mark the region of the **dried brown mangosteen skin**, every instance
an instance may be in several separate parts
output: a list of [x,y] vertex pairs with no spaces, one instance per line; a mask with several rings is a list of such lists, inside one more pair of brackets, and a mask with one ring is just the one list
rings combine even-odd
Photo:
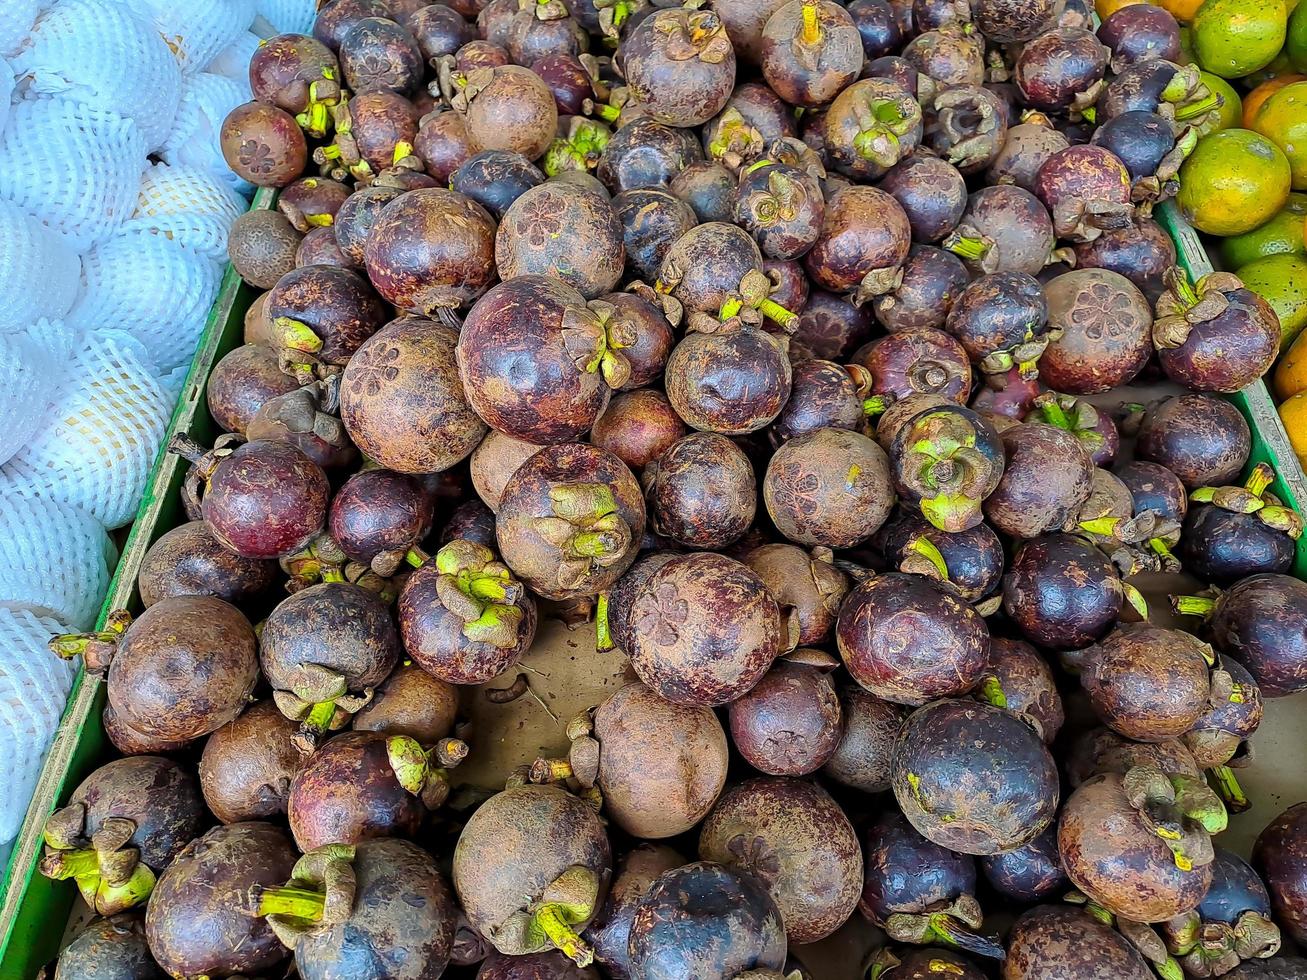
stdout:
[[1067,431],[1037,421],[1012,427],[1001,433],[1006,460],[1003,476],[994,492],[984,501],[984,516],[999,530],[1016,538],[1030,538],[1046,532],[1066,529],[1074,525],[1080,507],[1090,494],[1093,465],[1079,440]]
[[792,544],[778,543],[761,546],[748,553],[743,560],[762,580],[786,615],[792,608],[799,621],[798,645],[813,645],[822,643],[828,638],[837,618],[840,605],[851,587],[848,576],[831,562],[832,556],[815,550],[812,555]]
[[1008,941],[1008,954],[1003,973],[1004,980],[1051,980],[1055,977],[1079,980],[1150,980],[1154,975],[1138,952],[1115,930],[1093,918],[1080,908],[1067,905],[1041,905],[1024,914],[1013,927]]
[[206,742],[198,767],[201,788],[207,806],[222,823],[227,824],[278,816],[285,813],[292,779],[308,759],[292,742],[299,723],[285,717],[271,700],[254,703],[237,718],[212,733]]
[[459,336],[457,355],[460,373],[471,405],[490,426],[511,436],[543,445],[571,441],[590,428],[607,403],[611,389],[599,370],[589,371],[586,364],[579,366],[567,347],[564,323],[570,311],[585,311],[585,299],[576,289],[557,279],[530,274],[494,286],[469,312]]
[[1196,865],[1189,871],[1181,871],[1168,844],[1148,829],[1127,798],[1121,774],[1105,774],[1090,778],[1070,795],[1060,816],[1058,842],[1063,864],[1073,884],[1093,900],[1118,915],[1142,923],[1162,922],[1195,908],[1205,895],[1212,881],[1212,864]]
[[412,474],[441,472],[455,465],[471,453],[484,436],[487,428],[470,406],[458,374],[455,351],[460,332],[443,324],[417,317],[402,317],[383,328],[365,342],[346,367],[340,389],[341,417],[350,437],[364,454],[386,468]]
[[700,552],[674,558],[653,573],[638,591],[630,609],[630,644],[627,650],[633,668],[642,680],[670,702],[695,706],[717,706],[728,704],[753,687],[764,675],[776,656],[789,645],[780,609],[760,578],[743,564],[719,554]]
[[879,698],[855,684],[844,684],[839,693],[842,708],[843,732],[835,751],[821,771],[840,784],[869,793],[885,792],[891,785],[891,764],[893,749],[906,714],[906,708]]
[[793,779],[763,778],[747,781],[726,793],[705,821],[700,834],[699,855],[702,860],[713,861],[759,878],[773,896],[784,920],[789,941],[798,944],[814,943],[832,934],[847,921],[856,908],[863,884],[862,850],[856,833],[844,812],[825,790],[810,782]]
[[[615,980],[630,980],[628,944],[629,933],[636,906],[656,878],[664,872],[687,864],[685,857],[665,845],[641,843],[621,859],[606,903],[584,934],[595,950],[595,958]],[[552,974],[538,977],[520,977],[516,974],[501,980],[573,980],[571,976]],[[487,980],[483,975],[477,980]]]
[[277,579],[277,565],[271,561],[241,557],[226,549],[214,538],[205,522],[193,521],[172,529],[159,538],[146,553],[138,578],[138,585],[143,605],[147,608],[168,597],[208,595],[233,603],[244,601],[268,590]]
[[132,623],[115,654],[109,670],[108,699],[120,720],[131,729],[153,739],[182,741],[203,736],[235,718],[243,710],[258,678],[257,647],[254,632],[243,614],[225,601],[209,596],[187,596],[164,599],[152,606]]
[[832,681],[828,673],[817,667],[778,660],[751,691],[744,694],[729,706],[729,720],[732,742],[748,763],[760,771],[774,776],[800,776],[816,771],[828,760],[838,746],[842,733],[842,709]]
[[1131,381],[1146,364],[1152,352],[1151,334],[1152,312],[1144,295],[1124,276],[1102,269],[1086,269],[1060,274],[1044,287],[1048,306],[1051,339],[1039,361],[1040,380],[1056,391],[1078,395],[1104,392]]
[[785,344],[769,333],[750,327],[745,326],[712,334],[690,331],[673,350],[666,366],[665,383],[667,394],[676,412],[691,428],[731,435],[743,435],[758,431],[773,422],[783,409],[791,393],[792,368]]
[[469,468],[473,485],[481,499],[492,511],[497,511],[504,487],[520,465],[543,447],[514,438],[492,429],[488,431],[471,456]]
[[1024,846],[1040,834],[1055,817],[1059,798],[1059,779],[1056,764],[1042,740],[1029,724],[1003,708],[967,700],[943,700],[920,708],[910,716],[900,732],[892,763],[892,787],[899,805],[913,826],[927,839],[963,854],[990,855]]
[[691,548],[718,550],[741,538],[753,522],[757,500],[757,490],[753,467],[743,452],[729,439],[717,433],[694,433],[677,441],[647,467],[642,477],[646,491],[651,527],[657,533]]
[[725,784],[730,753],[725,733],[712,709],[668,703],[642,682],[624,686],[596,709],[593,736],[600,744],[597,784],[603,792],[605,812],[616,824],[636,838],[661,839],[675,836],[695,827],[715,804]]
[[[621,393],[614,397],[593,425],[590,436],[591,444],[612,452],[637,474],[686,435],[688,430],[663,392],[653,389],[640,389]],[[476,453],[472,459],[475,467]]]
[[227,255],[239,275],[249,284],[259,289],[271,289],[286,272],[296,267],[296,258],[303,238],[280,211],[256,210],[240,215],[232,224],[227,243]]
[[609,840],[596,811],[588,804],[555,786],[528,785],[507,789],[486,801],[467,821],[453,853],[452,879],[460,902],[472,927],[494,943],[494,933],[509,916],[539,899],[545,888],[572,866],[582,866],[594,872],[600,881],[595,910],[602,905],[608,889],[612,861]]
[[372,700],[353,715],[352,728],[357,731],[376,731],[393,736],[407,736],[426,746],[431,746],[452,732],[458,709],[458,691],[453,685],[431,675],[416,665],[401,663],[377,690]]
[[402,788],[388,759],[387,736],[381,733],[352,731],[333,736],[316,751],[292,780],[288,802],[289,824],[297,846],[304,852],[332,843],[356,843],[361,840],[393,836],[413,837],[428,812],[420,799]]
[[840,657],[857,683],[876,696],[899,703],[916,706],[938,698],[966,693],[980,680],[989,658],[989,634],[984,619],[950,590],[920,576],[891,572],[863,582],[849,594],[841,609],[836,632]]
[[1109,727],[1136,741],[1157,742],[1181,736],[1190,731],[1208,706],[1211,688],[1203,644],[1190,634],[1145,623],[1122,624],[1104,640],[1086,651],[1080,679],[1095,711]]
[[283,831],[269,823],[253,821],[215,828],[185,848],[159,879],[146,912],[146,935],[153,958],[172,976],[230,975],[270,971],[290,955],[264,919],[245,912],[251,886],[279,887],[289,879],[298,854]]
[[468,74],[468,86],[477,88],[475,93],[460,110],[465,113],[468,135],[475,153],[494,149],[519,152],[532,161],[541,156],[555,137],[558,124],[557,106],[552,92],[542,78],[528,69],[513,64],[486,69],[478,69]]
[[896,501],[887,455],[871,438],[845,429],[827,428],[787,441],[771,457],[763,483],[763,496],[768,511],[778,529],[789,539],[802,545],[849,549],[871,537],[887,519]]
[[246,427],[262,405],[276,396],[297,389],[299,385],[296,380],[281,370],[277,355],[264,346],[245,345],[228,353],[214,366],[206,392],[206,401],[214,420],[226,431],[244,434]]
[[607,197],[558,181],[549,181],[524,192],[505,212],[495,236],[494,255],[500,277],[506,281],[521,275],[552,275],[580,291],[588,299],[595,299],[615,288],[622,275],[626,256],[621,223]]

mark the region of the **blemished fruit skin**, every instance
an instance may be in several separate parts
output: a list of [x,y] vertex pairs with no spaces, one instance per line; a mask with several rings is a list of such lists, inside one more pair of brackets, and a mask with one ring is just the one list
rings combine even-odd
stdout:
[[1288,201],[1292,182],[1292,168],[1283,151],[1272,140],[1247,130],[1231,129],[1211,134],[1203,138],[1181,168],[1177,202],[1183,214],[1198,230],[1223,237],[1251,232],[1280,211]]
[[1257,111],[1251,128],[1275,142],[1285,154],[1290,163],[1293,189],[1298,190],[1307,190],[1307,82],[1295,81],[1274,92]]
[[1284,44],[1287,27],[1286,9],[1283,0],[1205,0],[1193,18],[1193,37],[1195,53],[1201,68],[1226,78],[1240,78],[1264,68],[1279,54]]

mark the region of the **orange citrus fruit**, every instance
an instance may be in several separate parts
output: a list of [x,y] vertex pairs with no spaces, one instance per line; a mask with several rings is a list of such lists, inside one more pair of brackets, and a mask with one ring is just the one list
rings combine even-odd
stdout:
[[1264,68],[1280,54],[1285,41],[1288,17],[1283,0],[1205,0],[1193,18],[1193,38],[1194,52],[1202,69],[1227,78],[1240,78]]
[[1191,22],[1204,0],[1157,0],[1157,5],[1171,13],[1179,22]]
[[1114,13],[1123,7],[1140,3],[1148,3],[1150,0],[1095,0],[1094,7],[1100,21],[1104,21]]
[[1271,95],[1258,112],[1251,128],[1272,140],[1283,150],[1291,165],[1293,188],[1301,190],[1307,189],[1307,81],[1299,81],[1286,86]]
[[1291,397],[1279,406],[1279,413],[1289,438],[1293,450],[1302,464],[1307,467],[1307,391]]
[[1257,86],[1242,99],[1242,126],[1247,129],[1254,129],[1253,123],[1259,110],[1272,95],[1286,86],[1299,81],[1307,80],[1307,76],[1301,74],[1292,73],[1270,79]]
[[1271,377],[1272,389],[1277,400],[1283,401],[1307,391],[1307,334],[1300,334],[1298,338],[1288,349],[1277,364]]
[[1177,203],[1188,220],[1200,231],[1225,237],[1251,231],[1278,213],[1289,200],[1291,177],[1289,161],[1277,145],[1262,135],[1242,129],[1228,129],[1203,136],[1180,169]]

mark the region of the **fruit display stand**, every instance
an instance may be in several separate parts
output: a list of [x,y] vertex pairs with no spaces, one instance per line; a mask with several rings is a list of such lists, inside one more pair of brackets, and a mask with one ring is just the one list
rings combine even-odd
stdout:
[[[107,740],[100,721],[105,702],[105,685],[83,674],[75,682],[62,722],[8,865],[0,895],[0,980],[30,980],[57,955],[70,914],[75,915],[77,891],[71,881],[52,881],[38,872],[44,822],[106,754]],[[487,787],[518,765],[538,757],[566,755],[565,720],[625,684],[622,658],[595,652],[593,632],[547,620],[522,664],[531,674],[531,695],[503,704],[465,695],[464,710],[486,738],[459,772],[462,780]],[[1270,816],[1307,795],[1307,774],[1300,765],[1300,747],[1307,739],[1307,722],[1296,699],[1268,700],[1263,734],[1256,739],[1258,756],[1254,767],[1240,771],[1240,780],[1255,805],[1250,813],[1234,817],[1221,843],[1244,856]],[[203,443],[218,435],[205,395],[211,369],[223,355],[243,343],[244,317],[256,294],[228,267],[163,442],[182,432]],[[100,629],[111,610],[141,611],[136,579],[146,551],[160,535],[186,520],[179,491],[188,465],[181,457],[161,451],[97,624]],[[1268,462],[1276,471],[1275,492],[1301,513],[1307,503],[1307,484],[1262,381],[1231,397],[1249,422],[1253,439],[1252,462]],[[825,980],[856,980],[881,934],[858,916],[829,938],[804,950],[804,965]],[[1180,262],[1195,280],[1213,268],[1198,236],[1170,204],[1157,215],[1175,241]],[[1199,587],[1192,579],[1148,575],[1139,584],[1161,625],[1175,624],[1164,599],[1167,593]],[[1299,541],[1295,574],[1307,579],[1307,540]],[[251,209],[273,208],[276,193],[265,189],[256,195]],[[1000,908],[994,924],[1007,921]]]

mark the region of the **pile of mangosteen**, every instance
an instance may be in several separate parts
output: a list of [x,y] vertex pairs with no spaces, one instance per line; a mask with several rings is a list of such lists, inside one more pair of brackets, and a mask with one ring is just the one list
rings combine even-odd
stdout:
[[[1288,576],[1303,527],[1265,464],[1250,465],[1251,430],[1227,395],[1258,380],[1277,352],[1274,312],[1230,274],[1190,280],[1151,210],[1176,191],[1176,169],[1219,105],[1194,68],[1182,67],[1176,21],[1155,6],[1125,6],[1100,26],[1077,0],[328,0],[311,34],[269,38],[249,64],[254,101],[231,112],[220,134],[231,169],[279,198],[236,223],[229,255],[258,297],[206,389],[217,440],[178,437],[188,521],[155,541],[140,573],[141,612],[52,644],[107,684],[104,727],[119,756],[87,777],[46,826],[42,873],[73,881],[98,917],[64,951],[56,977],[270,977],[506,980],[793,980],[799,978],[1122,980],[1307,976],[1282,950],[1307,940],[1307,803],[1275,817],[1238,782],[1267,700],[1307,691],[1307,583]],[[1249,862],[1220,845],[1228,821],[1248,808],[1265,829]]]

